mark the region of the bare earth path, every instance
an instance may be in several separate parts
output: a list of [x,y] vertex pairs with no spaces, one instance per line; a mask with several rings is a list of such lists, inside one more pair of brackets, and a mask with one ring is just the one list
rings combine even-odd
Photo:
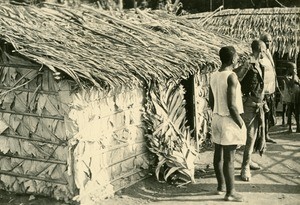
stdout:
[[[245,201],[241,203],[233,203],[236,204],[266,205],[300,205],[300,133],[294,133],[290,134],[286,132],[286,128],[281,126],[272,127],[272,137],[277,140],[277,144],[268,144],[267,152],[261,157],[257,154],[253,155],[254,160],[264,168],[258,171],[252,171],[252,180],[249,182],[244,182],[240,180],[239,176],[242,157],[242,151],[237,151],[237,161],[235,165],[236,183],[236,188],[244,197]],[[214,195],[212,194],[216,187],[216,181],[212,167],[212,152],[205,152],[198,163],[205,168],[208,163],[209,167],[204,170],[207,172],[200,171],[196,172],[196,184],[190,184],[183,188],[178,188],[172,185],[159,183],[152,177],[129,188],[124,190],[120,195],[106,201],[105,204],[117,205],[134,204],[165,205],[192,205],[201,204],[214,205],[231,204],[234,202],[227,202],[223,201],[223,196]]]
[[[99,202],[99,205],[138,205],[142,204],[153,205],[194,205],[198,204],[205,205],[239,204],[264,205],[300,205],[300,133],[295,133],[289,134],[286,132],[287,128],[279,125],[272,128],[272,137],[277,140],[277,144],[268,144],[267,152],[261,157],[257,154],[253,155],[254,160],[264,168],[258,171],[252,171],[252,178],[251,182],[242,182],[239,177],[242,151],[237,152],[237,161],[235,165],[236,183],[236,189],[244,196],[245,202],[239,203],[227,202],[223,201],[223,196],[214,195],[212,194],[216,187],[216,181],[212,167],[212,151],[207,151],[201,154],[201,158],[197,162],[198,169],[205,169],[196,171],[196,183],[181,188],[165,183],[159,183],[153,176],[130,187],[118,193],[115,197]],[[46,198],[37,197],[29,201],[29,195],[19,196],[0,191],[0,205],[66,205],[65,203]]]

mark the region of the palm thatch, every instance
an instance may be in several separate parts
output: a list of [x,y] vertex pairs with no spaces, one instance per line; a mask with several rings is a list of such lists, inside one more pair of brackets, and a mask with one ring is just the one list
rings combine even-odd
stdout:
[[241,54],[248,50],[237,40],[221,35],[217,35],[196,27],[190,22],[184,19],[170,19],[167,14],[161,20],[161,15],[141,13],[132,15],[124,14],[116,16],[110,12],[84,5],[76,9],[62,6],[45,4],[41,7],[31,6],[22,6],[2,4],[0,8],[0,39],[12,44],[17,53],[47,67],[55,72],[59,71],[65,73],[81,85],[92,85],[100,87],[115,87],[121,84],[133,85],[139,83],[143,80],[158,79],[184,78],[201,69],[214,70],[219,63],[218,52],[220,47],[226,45],[234,45]]
[[275,8],[253,9],[229,9],[211,13],[210,12],[206,13],[186,16],[189,19],[197,23],[199,27],[205,27],[212,31],[239,38],[247,41],[259,37],[260,34],[264,32],[270,33],[273,37],[273,47],[271,48],[272,52],[278,52],[281,56],[288,52],[289,57],[293,57],[298,54],[300,45],[299,40],[300,10],[299,6],[292,8]]

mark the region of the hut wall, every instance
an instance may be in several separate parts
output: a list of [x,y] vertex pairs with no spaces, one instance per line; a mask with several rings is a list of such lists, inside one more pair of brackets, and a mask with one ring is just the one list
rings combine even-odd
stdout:
[[197,135],[198,141],[198,146],[201,150],[201,148],[204,144],[210,134],[211,130],[210,131],[212,114],[210,106],[208,107],[209,87],[211,72],[202,72],[195,75],[195,90],[196,112],[196,125],[198,132],[198,137]]
[[45,195],[54,197],[58,199],[70,198],[74,193],[73,181],[72,177],[68,172],[67,160],[68,154],[68,138],[65,131],[65,127],[64,118],[69,111],[67,105],[70,98],[68,84],[62,83],[57,83],[53,78],[51,71],[32,64],[10,55],[9,62],[3,62],[0,73],[0,106],[1,104],[0,114],[0,188],[5,190],[22,193],[31,193]]
[[[148,154],[144,132],[143,116],[144,104],[144,90],[140,87],[133,89],[121,89],[113,94],[93,89],[71,94],[71,84],[67,81],[56,82],[53,78],[52,72],[46,69],[41,70],[35,65],[20,65],[15,67],[4,66],[1,70],[0,92],[1,90],[0,129],[0,188],[8,191],[46,195],[59,199],[69,199],[76,195],[76,189],[81,193],[75,198],[83,203],[95,199],[103,198],[148,176]],[[104,194],[99,195],[99,191]]]
[[83,204],[92,204],[99,200],[109,196],[120,189],[129,186],[138,181],[148,176],[148,153],[144,133],[144,126],[142,117],[144,106],[144,90],[139,87],[132,90],[122,88],[115,92],[108,93],[93,89],[89,91],[85,90],[74,95],[69,116],[71,120],[67,124],[67,132],[73,133],[74,155],[74,173],[76,185],[81,193],[75,198]]

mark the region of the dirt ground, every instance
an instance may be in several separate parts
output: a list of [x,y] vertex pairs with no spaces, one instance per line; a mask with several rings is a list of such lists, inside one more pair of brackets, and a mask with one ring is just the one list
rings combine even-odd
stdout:
[[[271,136],[277,140],[277,144],[268,144],[267,152],[261,157],[257,154],[253,155],[254,160],[262,166],[262,169],[258,171],[252,171],[252,180],[249,182],[244,182],[240,180],[239,176],[242,157],[242,150],[237,151],[235,167],[236,181],[236,188],[244,197],[245,201],[237,204],[274,205],[300,205],[300,133],[287,133],[287,127],[279,125],[272,128]],[[199,159],[196,164],[197,168],[195,175],[196,180],[196,184],[190,184],[180,188],[167,183],[159,183],[154,176],[149,176],[149,178],[119,192],[112,198],[99,202],[99,205],[132,205],[136,204],[159,205],[186,205],[203,204],[212,205],[231,204],[233,203],[223,201],[223,196],[213,194],[216,188],[216,181],[212,165],[212,151],[206,151],[201,154]],[[1,191],[0,194],[0,204],[3,205],[66,205],[65,203],[46,198],[23,195],[17,195]]]

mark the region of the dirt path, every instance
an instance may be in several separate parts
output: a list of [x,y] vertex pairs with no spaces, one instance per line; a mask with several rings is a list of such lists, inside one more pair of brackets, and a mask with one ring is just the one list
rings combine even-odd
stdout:
[[[288,134],[285,127],[277,126],[272,129],[272,137],[277,140],[277,144],[268,144],[267,153],[261,157],[257,154],[253,155],[254,160],[264,168],[258,171],[252,171],[252,180],[249,182],[244,182],[240,180],[239,176],[242,158],[242,151],[237,151],[237,161],[235,165],[236,183],[236,189],[244,196],[245,202],[236,204],[275,205],[300,205],[300,134]],[[196,171],[196,184],[190,184],[183,188],[178,188],[171,185],[158,183],[154,177],[150,178],[131,187],[126,189],[115,198],[106,200],[105,204],[118,205],[144,204],[155,205],[178,205],[182,204],[186,205],[203,204],[211,205],[216,204],[232,204],[227,202],[223,201],[223,196],[218,196],[212,194],[216,187],[216,181],[212,167],[212,152],[209,151],[202,154],[202,159],[198,162],[200,167],[206,168],[205,172],[201,171]],[[209,165],[208,169],[205,167]]]
[[[236,183],[236,189],[244,196],[245,202],[236,204],[275,205],[300,205],[300,134],[290,134],[286,133],[287,127],[277,126],[272,129],[272,137],[277,140],[278,144],[268,144],[268,151],[261,157],[257,154],[253,155],[254,160],[264,168],[258,171],[252,171],[252,178],[251,182],[242,182],[239,177],[242,151],[237,151],[237,161],[235,165]],[[223,197],[211,194],[216,188],[216,181],[212,165],[212,151],[207,151],[201,154],[201,159],[197,161],[198,170],[195,174],[196,180],[196,184],[190,184],[185,187],[181,188],[165,183],[159,183],[153,176],[130,187],[118,193],[115,197],[99,202],[99,205],[138,205],[142,204],[155,205],[192,205],[201,204],[214,205],[231,204],[233,203],[223,201]],[[65,205],[65,203],[46,198],[42,198],[38,197],[29,201],[29,196],[18,196],[8,193],[0,192],[0,205]]]

